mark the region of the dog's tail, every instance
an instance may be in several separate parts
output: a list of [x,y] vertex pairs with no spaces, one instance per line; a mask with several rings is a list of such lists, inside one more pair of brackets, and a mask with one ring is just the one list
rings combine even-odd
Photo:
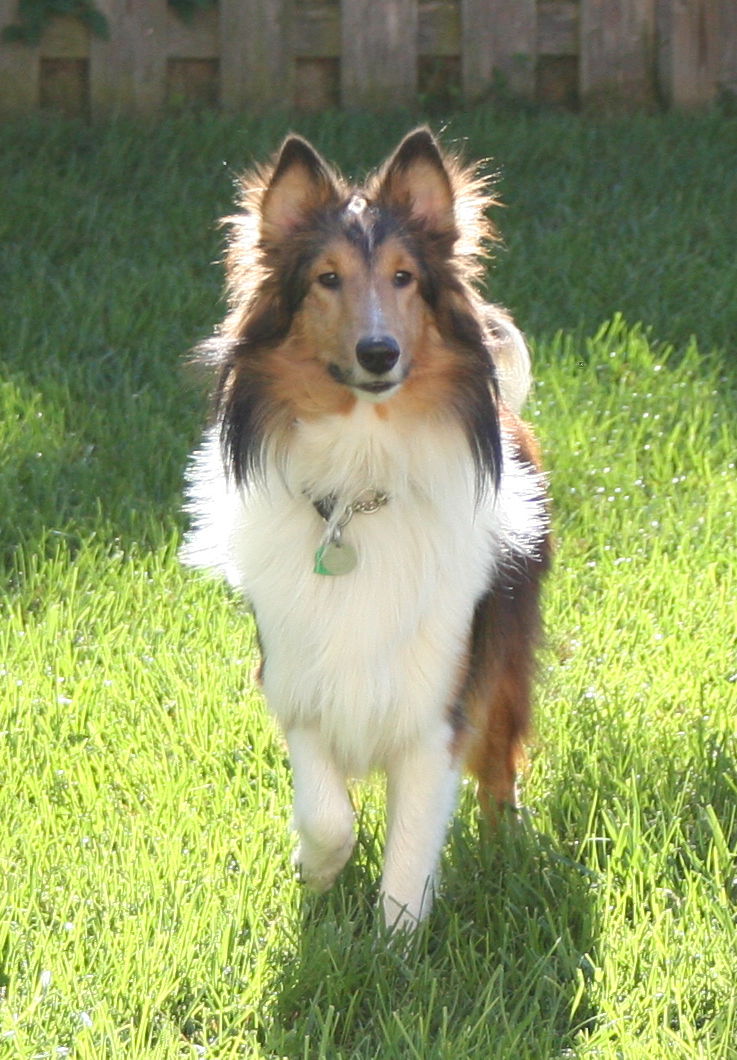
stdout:
[[508,315],[497,306],[489,305],[483,310],[491,355],[496,368],[500,394],[502,401],[515,415],[519,415],[531,389],[532,381],[530,354],[524,337]]

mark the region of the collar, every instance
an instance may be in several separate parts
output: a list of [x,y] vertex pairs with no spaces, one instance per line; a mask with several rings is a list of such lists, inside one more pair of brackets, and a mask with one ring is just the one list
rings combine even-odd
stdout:
[[[341,527],[346,525],[354,514],[372,514],[387,504],[389,499],[387,493],[374,488],[368,488],[360,492],[357,497],[345,507],[336,524]],[[326,522],[333,520],[337,501],[334,493],[312,501],[313,506],[322,519]]]

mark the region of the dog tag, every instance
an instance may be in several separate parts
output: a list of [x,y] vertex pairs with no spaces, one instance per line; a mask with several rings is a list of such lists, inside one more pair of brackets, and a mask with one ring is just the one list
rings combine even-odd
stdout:
[[336,541],[329,541],[318,549],[315,555],[314,572],[321,575],[337,576],[346,574],[353,570],[357,563],[357,555],[355,550],[351,545]]

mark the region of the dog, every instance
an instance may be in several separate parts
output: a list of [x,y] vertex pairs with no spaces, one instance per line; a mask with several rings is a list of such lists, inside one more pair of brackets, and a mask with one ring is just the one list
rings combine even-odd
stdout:
[[352,186],[303,138],[290,134],[271,163],[244,177],[239,212],[231,219],[226,264],[229,304],[224,324],[201,352],[215,373],[213,422],[191,464],[188,499],[194,522],[182,550],[185,563],[223,573],[253,609],[262,657],[260,676],[267,702],[284,732],[293,774],[298,867],[305,883],[320,893],[331,886],[353,851],[355,821],[346,783],[378,768],[387,776],[387,835],[380,902],[389,929],[411,929],[426,917],[432,904],[440,856],[464,767],[477,777],[480,807],[492,821],[516,798],[516,775],[529,722],[535,649],[540,630],[540,588],[550,557],[548,503],[535,440],[518,416],[530,385],[530,361],[524,339],[506,311],[483,302],[478,290],[487,242],[496,235],[485,213],[494,200],[476,168],[445,152],[424,126],[410,133],[363,186]]

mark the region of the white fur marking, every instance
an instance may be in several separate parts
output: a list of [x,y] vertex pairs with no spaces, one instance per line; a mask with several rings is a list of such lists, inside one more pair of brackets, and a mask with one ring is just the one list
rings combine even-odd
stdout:
[[454,809],[459,779],[459,768],[452,760],[449,748],[452,736],[448,725],[444,724],[431,734],[433,738],[388,766],[388,834],[382,883],[382,900],[385,922],[389,927],[411,928],[426,917],[432,905],[438,864],[448,822]]
[[346,790],[345,779],[336,768],[318,733],[309,729],[293,729],[286,734],[293,774],[294,794],[294,824],[301,841],[295,859],[301,871],[303,880],[314,890],[321,892],[330,887],[350,856],[355,842],[353,812]]

